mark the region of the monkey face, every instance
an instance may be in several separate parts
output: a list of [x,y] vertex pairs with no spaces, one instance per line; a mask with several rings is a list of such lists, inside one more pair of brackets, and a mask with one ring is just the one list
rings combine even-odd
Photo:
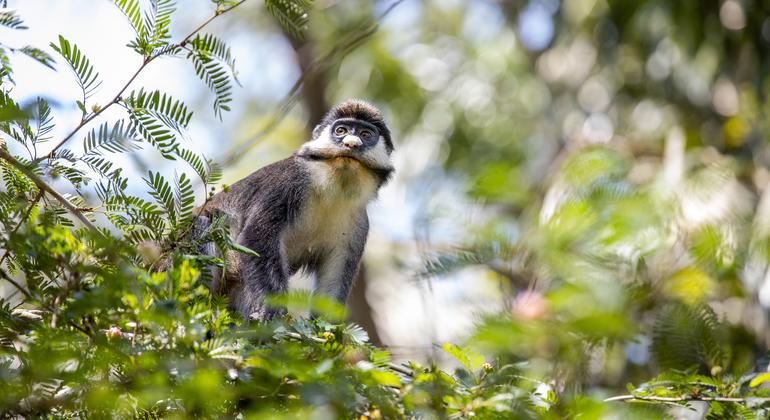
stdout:
[[331,131],[332,138],[337,144],[352,150],[362,151],[370,148],[376,145],[379,139],[379,131],[376,126],[367,122],[351,118],[340,118],[333,123]]
[[338,159],[354,159],[370,170],[376,173],[384,183],[393,171],[390,155],[393,149],[389,131],[377,109],[363,101],[348,101],[333,108],[313,131],[313,135],[310,141],[304,144],[296,154],[299,157],[317,161],[326,161],[331,162]]

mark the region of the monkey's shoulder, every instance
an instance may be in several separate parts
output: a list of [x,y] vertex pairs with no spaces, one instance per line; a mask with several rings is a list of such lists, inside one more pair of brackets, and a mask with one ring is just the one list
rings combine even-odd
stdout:
[[293,156],[265,166],[229,186],[226,190],[217,194],[211,199],[207,208],[220,210],[228,213],[247,214],[254,210],[255,205],[271,207],[291,205],[296,205],[303,199],[309,184],[310,180],[308,171]]
[[310,174],[306,167],[294,155],[285,159],[272,163],[257,170],[245,178],[233,184],[234,188],[242,190],[252,190],[256,194],[277,194],[281,195],[292,192],[296,190],[307,188],[310,181]]

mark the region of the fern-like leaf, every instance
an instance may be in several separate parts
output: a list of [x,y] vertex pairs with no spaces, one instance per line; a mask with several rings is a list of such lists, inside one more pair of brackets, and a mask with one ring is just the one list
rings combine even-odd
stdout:
[[92,129],[85,138],[83,155],[101,155],[103,151],[114,153],[128,152],[139,149],[140,147],[135,138],[135,128],[129,124],[125,124],[124,120],[119,120],[110,128],[107,121],[97,128]]
[[656,320],[653,330],[652,352],[657,362],[661,367],[666,368],[685,370],[695,367],[707,373],[713,366],[722,366],[726,358],[725,338],[723,328],[712,309],[705,305],[694,307],[681,303],[675,303],[670,305],[661,312]]
[[307,29],[309,9],[312,7],[312,1],[308,0],[265,0],[265,6],[268,11],[290,35],[296,38],[302,38]]
[[206,162],[207,171],[208,175],[207,184],[211,184],[219,182],[222,178],[223,175],[222,166],[210,159],[206,159],[205,164]]
[[[123,195],[128,184],[128,180],[122,176],[122,167],[114,168],[114,164],[102,156],[91,154],[83,157],[82,160],[88,167],[108,181],[108,187],[100,183],[97,187],[97,194],[102,201],[105,201],[107,197],[114,194]],[[103,186],[104,188],[100,190]]]
[[222,111],[230,111],[229,104],[232,100],[232,87],[231,78],[237,81],[236,73],[234,69],[234,60],[226,44],[214,36],[208,35],[198,36],[190,42],[191,46],[188,57],[193,63],[197,76],[206,83],[209,88],[215,94],[214,109],[216,115],[221,118]]
[[179,149],[176,154],[183,160],[190,165],[190,166],[196,173],[203,183],[206,184],[208,179],[208,172],[205,164],[203,159],[198,155],[192,151],[188,149]]
[[33,143],[43,143],[51,139],[50,134],[54,128],[53,117],[51,114],[51,108],[47,101],[41,98],[37,98],[34,118],[36,122],[36,129],[32,139]]
[[123,102],[125,106],[131,109],[135,112],[144,112],[152,115],[161,121],[167,126],[182,134],[182,129],[187,127],[193,114],[182,101],[175,100],[169,95],[156,91],[147,92],[141,89],[137,92],[132,92]]
[[4,10],[0,12],[0,25],[13,29],[17,29],[20,30],[24,29],[28,29],[28,27],[24,25],[24,23],[21,18],[17,15],[15,11],[11,10]]
[[53,57],[46,52],[38,48],[30,46],[25,46],[17,50],[20,52],[49,68],[55,70],[53,65],[54,61]]
[[76,45],[72,44],[62,36],[59,35],[59,44],[50,43],[51,47],[65,59],[75,74],[82,91],[84,100],[91,96],[101,84],[99,80],[99,73],[95,71],[89,60]]
[[26,116],[20,105],[6,92],[0,89],[0,130],[7,133],[10,129],[10,122],[23,120]]
[[150,13],[145,14],[145,26],[147,29],[147,46],[151,50],[167,45],[170,37],[169,30],[171,20],[171,16],[176,9],[174,0],[151,0],[150,9]]
[[129,109],[129,117],[133,125],[145,140],[154,146],[161,154],[165,158],[171,160],[175,160],[174,153],[178,146],[177,140],[170,128],[168,128],[162,119],[153,113],[143,110]]
[[90,182],[90,178],[87,177],[84,171],[75,167],[67,165],[60,165],[52,162],[52,172],[54,171],[58,174],[62,176],[66,179],[72,184],[74,188],[79,189],[84,185]]
[[198,35],[189,43],[192,45],[193,49],[199,52],[199,54],[215,58],[227,65],[234,76],[236,75],[235,66],[235,60],[232,55],[230,47],[222,40],[210,34],[204,34],[203,36]]
[[165,211],[173,226],[176,224],[177,217],[176,208],[176,203],[174,193],[170,185],[160,173],[154,173],[150,170],[149,177],[144,180],[151,189],[149,193],[155,200]]
[[128,19],[137,36],[139,36],[145,32],[145,28],[141,16],[141,9],[138,0],[115,0],[115,2],[118,7]]
[[108,218],[117,227],[126,234],[129,239],[133,242],[138,242],[149,239],[160,239],[165,233],[165,223],[163,217],[163,211],[155,204],[144,200],[138,197],[124,195],[126,196],[112,196],[107,198],[104,202]]
[[194,207],[195,197],[193,186],[189,178],[184,173],[175,180],[175,201],[176,213],[178,216],[180,222],[184,223],[190,220],[192,215],[192,211]]

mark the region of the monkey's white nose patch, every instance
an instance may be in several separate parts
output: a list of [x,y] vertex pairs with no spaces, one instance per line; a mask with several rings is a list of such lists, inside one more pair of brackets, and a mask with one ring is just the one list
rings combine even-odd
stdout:
[[361,146],[363,143],[359,138],[359,137],[351,135],[348,135],[343,138],[342,143],[347,146],[352,148]]

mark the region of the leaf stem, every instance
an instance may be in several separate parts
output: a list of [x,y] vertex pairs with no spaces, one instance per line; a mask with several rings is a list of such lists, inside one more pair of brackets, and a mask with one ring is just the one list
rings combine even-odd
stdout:
[[226,13],[242,4],[248,0],[240,0],[239,2],[229,7],[222,9],[217,9],[214,14],[205,21],[179,42],[176,46],[184,47],[189,41],[192,37],[200,31],[212,21],[219,16]]

